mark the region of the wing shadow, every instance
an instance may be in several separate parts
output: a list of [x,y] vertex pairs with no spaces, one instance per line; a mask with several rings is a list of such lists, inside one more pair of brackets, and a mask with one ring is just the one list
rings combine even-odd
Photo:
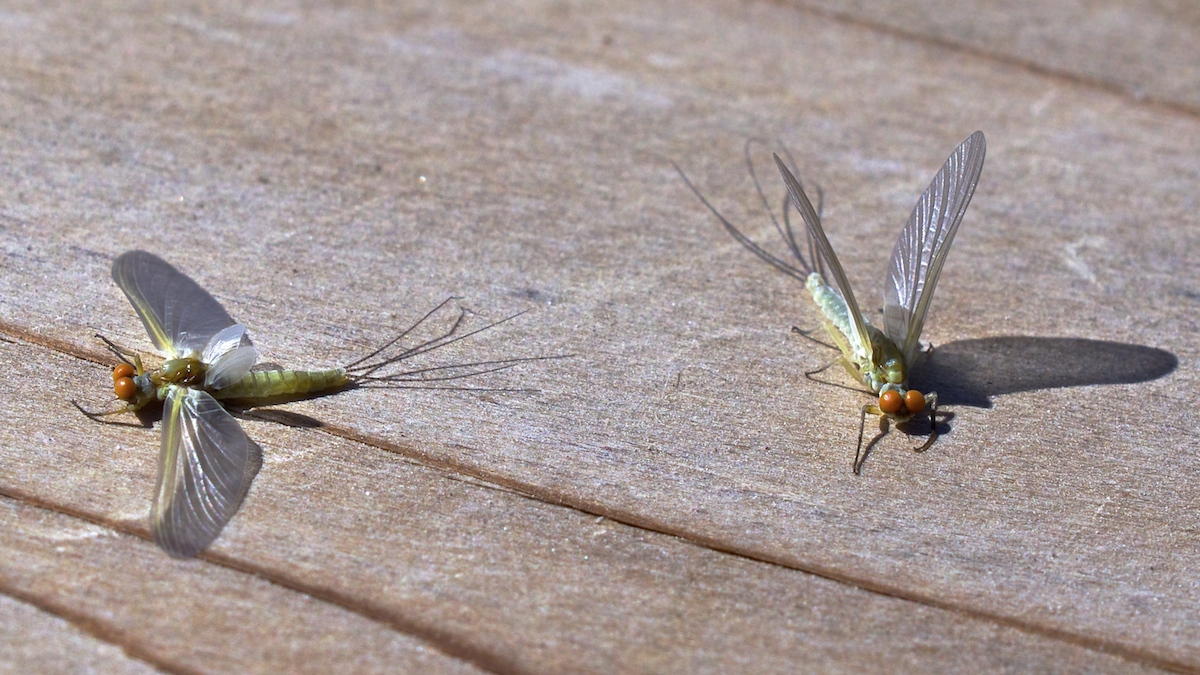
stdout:
[[1076,338],[1051,338],[1016,336],[1002,336],[958,341],[936,347],[918,364],[910,378],[910,385],[920,391],[937,390],[939,405],[961,405],[990,408],[992,396],[1025,391],[1102,384],[1126,384],[1143,382],[1166,376],[1178,366],[1176,355],[1161,349],[1124,343]]

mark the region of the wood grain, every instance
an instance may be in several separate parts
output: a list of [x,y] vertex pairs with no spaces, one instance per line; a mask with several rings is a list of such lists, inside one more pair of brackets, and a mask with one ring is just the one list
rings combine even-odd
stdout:
[[[1015,59],[954,37],[1011,32],[1030,16],[961,28],[965,14],[931,28],[853,8],[759,3],[469,3],[395,7],[274,3],[15,5],[0,14],[0,149],[0,362],[5,368],[0,435],[0,648],[15,653],[12,670],[654,672],[1200,670],[1197,426],[1186,392],[1197,391],[1197,118],[1188,97],[1164,86],[1148,101],[1091,73],[1086,39],[1049,61],[1034,49]],[[266,456],[246,502],[214,546],[193,562],[168,559],[147,538],[158,429],[94,424],[69,405],[109,406],[107,359],[93,333],[150,351],[132,310],[107,275],[113,257],[130,248],[150,249],[193,277],[248,326],[265,359],[288,366],[333,366],[358,358],[452,295],[474,327],[528,309],[528,313],[422,360],[422,365],[515,356],[570,355],[479,378],[474,387],[537,391],[356,390],[284,406],[321,427],[243,422]],[[857,478],[850,473],[861,394],[803,378],[832,355],[788,330],[819,321],[801,287],[739,247],[690,193],[670,163],[674,159],[709,199],[759,241],[777,243],[742,162],[746,138],[776,139],[791,150],[804,181],[823,188],[825,224],[861,299],[878,297],[886,258],[912,204],[955,144],[976,128],[988,134],[988,164],[945,270],[926,335],[937,347],[924,376],[954,403],[944,437],[920,456],[902,433],[885,438]],[[752,155],[772,204],[784,195],[768,164],[774,139]]]

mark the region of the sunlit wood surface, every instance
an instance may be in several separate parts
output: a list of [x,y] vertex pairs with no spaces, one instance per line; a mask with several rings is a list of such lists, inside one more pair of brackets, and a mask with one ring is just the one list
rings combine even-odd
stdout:
[[[11,3],[0,11],[0,410],[0,672],[990,672],[1200,670],[1200,419],[1195,411],[1200,303],[1200,100],[1196,96],[1199,18],[1186,4],[1083,2],[1060,10],[978,3],[530,2],[510,3]],[[309,426],[245,420],[265,459],[244,505],[214,545],[195,560],[172,560],[151,543],[147,524],[158,453],[158,428],[96,424],[73,408],[111,408],[109,356],[94,334],[150,352],[136,315],[108,276],[113,257],[135,247],[155,252],[197,280],[247,326],[265,359],[288,366],[335,366],[361,356],[452,295],[474,328],[524,310],[516,319],[427,356],[430,365],[517,356],[558,356],[464,383],[513,391],[357,390],[281,406]],[[928,453],[909,452],[924,436],[884,438],[857,477],[850,473],[863,394],[803,378],[834,353],[789,331],[820,324],[803,287],[743,250],[685,186],[672,161],[745,232],[783,254],[744,165],[746,139],[773,208],[784,196],[768,150],[788,147],[805,182],[823,192],[825,224],[866,309],[875,315],[886,257],[915,200],[954,146],[977,128],[988,134],[988,163],[940,283],[925,337],[938,346],[917,382],[940,392],[950,418]],[[847,385],[837,367],[821,376]]]

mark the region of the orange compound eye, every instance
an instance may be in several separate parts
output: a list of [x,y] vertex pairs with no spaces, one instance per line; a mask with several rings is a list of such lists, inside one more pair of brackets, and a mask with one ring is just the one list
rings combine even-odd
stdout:
[[904,400],[899,393],[893,390],[887,390],[880,394],[879,401],[879,406],[880,410],[889,415],[894,415],[900,412],[904,404]]
[[127,400],[133,398],[137,392],[137,387],[131,377],[126,376],[115,379],[114,388],[115,393],[119,398]]
[[114,382],[122,378],[131,378],[135,373],[133,366],[127,363],[122,363],[114,368],[113,377]]
[[905,393],[904,400],[904,405],[908,413],[915,415],[923,411],[926,405],[925,397],[919,392],[915,390],[909,390]]

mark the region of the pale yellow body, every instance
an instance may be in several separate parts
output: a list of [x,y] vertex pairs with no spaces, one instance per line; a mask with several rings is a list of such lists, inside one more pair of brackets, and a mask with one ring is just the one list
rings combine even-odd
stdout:
[[904,393],[907,389],[907,367],[900,349],[881,331],[869,323],[864,322],[871,348],[870,357],[860,348],[853,344],[849,312],[846,302],[826,283],[820,274],[814,273],[809,275],[806,285],[817,305],[827,317],[826,329],[843,355],[841,362],[854,378],[860,381],[874,393],[880,393],[889,389]]
[[231,386],[209,392],[217,399],[250,399],[292,395],[301,395],[336,388],[346,384],[350,381],[344,369],[336,368],[324,370],[271,370],[251,371]]
[[205,386],[205,375],[210,366],[199,359],[189,357],[170,359],[153,370],[144,371],[139,357],[133,354],[135,373],[130,379],[134,389],[128,397],[122,396],[127,402],[127,409],[134,412],[154,400],[165,400],[171,387],[183,387],[205,391],[217,400],[249,400],[314,393],[343,386],[351,381],[344,368],[317,370],[267,369],[248,372],[233,384],[219,388]]

